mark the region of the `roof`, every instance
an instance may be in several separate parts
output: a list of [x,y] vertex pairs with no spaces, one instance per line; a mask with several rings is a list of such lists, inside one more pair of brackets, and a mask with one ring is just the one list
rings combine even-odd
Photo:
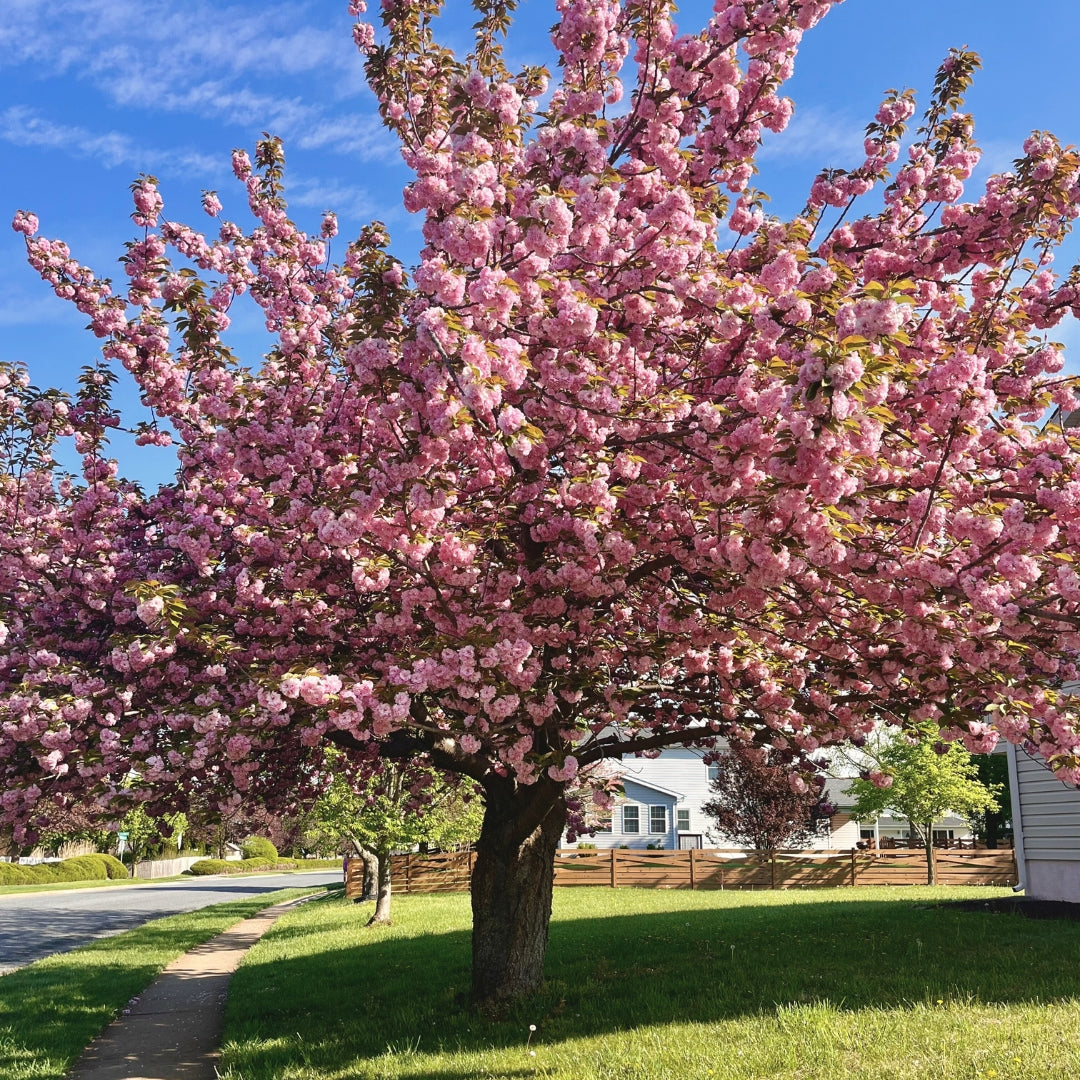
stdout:
[[630,781],[638,785],[679,800],[681,800],[685,797],[684,793],[659,785],[652,781],[644,779],[639,776],[629,772],[625,772],[621,778],[624,781]]

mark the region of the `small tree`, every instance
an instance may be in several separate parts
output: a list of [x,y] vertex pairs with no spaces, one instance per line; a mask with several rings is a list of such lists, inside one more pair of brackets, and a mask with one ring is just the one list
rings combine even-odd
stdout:
[[450,783],[429,769],[389,764],[378,772],[350,776],[347,770],[338,769],[314,809],[315,832],[320,842],[348,843],[365,865],[363,899],[375,898],[376,905],[368,925],[389,924],[391,904],[391,855],[394,850],[420,843],[441,846],[454,846],[473,842],[478,838],[483,810],[479,800],[470,798],[473,787]]
[[126,846],[131,858],[131,876],[135,876],[136,865],[152,845],[161,841],[161,831],[158,821],[151,817],[144,806],[140,804],[132,808],[119,822],[119,831],[126,834]]
[[853,813],[860,818],[876,817],[886,810],[896,810],[907,818],[911,829],[922,841],[926,856],[928,885],[937,884],[933,853],[933,823],[949,812],[968,817],[997,808],[998,785],[989,787],[978,780],[978,771],[972,756],[959,742],[940,742],[935,728],[924,725],[869,745],[866,751],[874,766],[853,783],[847,792],[857,798]]
[[778,752],[737,743],[716,759],[717,775],[710,786],[715,796],[703,805],[704,811],[714,819],[719,829],[736,843],[752,846],[756,851],[770,854],[782,846],[804,842],[813,837],[818,820],[831,813],[831,807],[822,802],[820,785],[809,784],[787,764],[780,761]]

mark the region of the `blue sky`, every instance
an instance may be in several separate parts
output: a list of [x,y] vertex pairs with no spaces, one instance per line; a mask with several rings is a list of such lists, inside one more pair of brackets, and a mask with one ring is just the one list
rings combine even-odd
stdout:
[[[352,40],[346,0],[0,0],[0,359],[26,361],[37,384],[72,387],[80,365],[94,361],[97,345],[77,311],[57,299],[25,263],[21,239],[5,228],[16,208],[37,212],[44,235],[67,240],[77,258],[105,276],[122,276],[116,261],[133,232],[128,184],[141,172],[159,177],[168,217],[208,227],[198,205],[202,189],[218,189],[228,216],[244,222],[242,191],[231,178],[229,159],[233,146],[251,147],[264,129],[283,137],[288,162],[287,185],[293,218],[314,230],[324,208],[338,211],[342,226],[341,244],[372,216],[388,223],[399,256],[411,263],[418,246],[417,223],[400,209],[400,191],[407,178],[391,138],[381,130]],[[1021,6],[1013,0],[846,0],[805,38],[789,93],[797,104],[792,126],[764,148],[757,185],[772,196],[771,208],[782,215],[801,208],[810,180],[820,168],[858,163],[864,126],[888,87],[914,87],[924,102],[936,68],[951,45],[967,45],[981,54],[984,66],[968,99],[985,155],[982,174],[1009,166],[1031,129],[1051,129],[1064,143],[1080,143],[1080,0],[1042,0]],[[514,64],[549,62],[548,29],[555,17],[553,0],[522,0],[507,53]],[[120,437],[113,444],[128,473],[151,483],[169,477],[169,452],[146,448],[133,456]],[[448,0],[442,23],[446,42],[468,51],[472,13],[467,0]],[[261,351],[263,342],[257,314],[235,311],[233,346],[242,354]],[[684,0],[678,17],[681,30],[698,30],[712,10],[711,0]],[[1080,371],[1080,334],[1072,324],[1053,335],[1072,348],[1071,370]],[[1080,259],[1080,242],[1070,242],[1068,257]],[[120,400],[139,407],[126,387]]]

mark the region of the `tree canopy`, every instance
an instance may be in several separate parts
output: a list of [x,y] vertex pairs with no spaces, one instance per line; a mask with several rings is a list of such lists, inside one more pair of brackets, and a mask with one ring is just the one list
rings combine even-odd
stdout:
[[854,781],[849,791],[856,799],[852,812],[856,817],[874,819],[887,810],[897,811],[908,819],[911,827],[923,842],[926,853],[929,885],[935,883],[932,852],[934,824],[949,813],[969,818],[998,809],[999,788],[991,788],[980,781],[978,766],[964,746],[958,742],[944,743],[936,739],[936,731],[925,726],[910,733],[897,733],[876,739],[868,750],[875,767]]
[[748,845],[760,852],[773,852],[782,847],[800,845],[814,838],[819,822],[827,822],[834,809],[822,799],[822,785],[808,783],[792,771],[790,762],[780,760],[780,753],[763,748],[735,744],[715,758],[716,776],[710,785],[712,797],[703,804],[702,810],[713,818],[725,839],[740,845]]
[[[403,205],[423,218],[424,251],[411,271],[396,261],[377,222],[333,260],[334,215],[310,236],[288,218],[281,143],[270,136],[232,160],[253,220],[220,220],[209,233],[169,219],[153,177],[133,184],[136,229],[116,288],[18,213],[32,267],[87,318],[103,349],[72,402],[4,367],[0,553],[0,814],[22,835],[74,800],[138,797],[181,808],[194,791],[230,801],[311,799],[327,745],[351,762],[413,759],[479,782],[487,806],[474,877],[474,991],[487,1000],[535,987],[542,968],[553,849],[566,821],[566,784],[604,758],[724,735],[805,755],[887,724],[927,723],[977,749],[1004,737],[1031,744],[1066,778],[1080,778],[1078,708],[1055,688],[1078,673],[1080,489],[1076,435],[1042,417],[1075,401],[1051,328],[1080,306],[1077,272],[1057,277],[1050,259],[1080,209],[1078,157],[1046,133],[1033,133],[1015,167],[963,197],[980,156],[962,100],[978,59],[962,49],[948,56],[918,127],[911,92],[889,92],[867,130],[863,160],[820,174],[793,220],[769,218],[752,183],[762,133],[783,131],[794,107],[782,92],[803,33],[828,12],[829,0],[720,0],[703,31],[677,34],[669,0],[557,0],[558,82],[541,69],[507,70],[502,48],[512,0],[478,0],[475,48],[460,58],[434,40],[439,0],[383,0],[380,22],[353,30],[382,116],[413,173]],[[119,418],[109,392],[118,367],[133,376],[150,413],[138,440],[178,446],[177,481],[149,494],[121,478],[106,443]],[[258,303],[275,344],[262,359],[243,361],[228,348],[229,308],[244,294]],[[57,476],[56,439],[74,438],[82,475]],[[525,889],[540,899],[527,920],[510,915]],[[218,219],[222,201],[208,192],[203,207]]]

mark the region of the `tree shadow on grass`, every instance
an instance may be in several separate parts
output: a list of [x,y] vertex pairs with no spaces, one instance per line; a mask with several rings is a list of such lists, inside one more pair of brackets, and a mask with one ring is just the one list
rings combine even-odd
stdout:
[[[779,906],[744,906],[556,920],[552,924],[544,990],[494,1020],[469,1009],[470,933],[462,930],[419,936],[374,937],[343,948],[332,934],[322,943],[315,932],[308,956],[262,961],[253,953],[230,988],[227,1041],[235,1045],[234,1065],[243,1076],[281,1076],[301,1060],[314,1070],[340,1075],[342,1069],[415,1047],[420,1053],[477,1051],[523,1046],[532,1023],[545,1043],[609,1033],[648,1023],[714,1022],[774,1011],[779,1006],[824,1001],[844,1010],[899,1007],[937,1000],[1043,1004],[1080,995],[1080,975],[1061,959],[1076,947],[1076,928],[1063,923],[1039,924],[1014,916],[957,911],[906,901],[828,901]],[[270,933],[278,941],[301,938],[306,929],[293,925]]]

